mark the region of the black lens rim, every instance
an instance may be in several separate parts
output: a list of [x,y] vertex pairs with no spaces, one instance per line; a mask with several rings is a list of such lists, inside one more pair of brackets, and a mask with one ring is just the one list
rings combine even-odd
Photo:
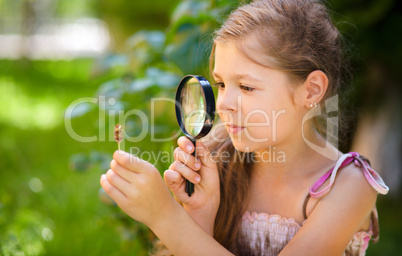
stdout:
[[[195,139],[199,139],[205,136],[209,133],[212,128],[215,117],[215,99],[212,88],[209,82],[205,77],[198,75],[186,75],[180,82],[176,91],[175,104],[176,118],[180,128],[183,133],[188,137]],[[195,78],[201,86],[202,90],[206,108],[206,115],[204,119],[204,123],[202,128],[200,132],[195,136],[191,135],[185,128],[184,122],[182,116],[182,112],[181,95],[182,91],[188,80],[192,79],[190,78]]]

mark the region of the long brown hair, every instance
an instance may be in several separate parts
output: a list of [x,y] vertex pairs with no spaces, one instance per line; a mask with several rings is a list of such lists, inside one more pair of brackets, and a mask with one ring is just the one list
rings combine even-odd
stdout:
[[[232,42],[247,56],[258,64],[286,72],[292,81],[304,81],[312,71],[321,70],[326,74],[329,80],[329,85],[323,101],[336,94],[342,85],[343,75],[348,73],[343,62],[342,41],[340,34],[332,22],[326,7],[319,0],[260,0],[241,6],[232,12],[220,29],[215,32],[214,39],[214,45],[211,55],[211,67],[213,66],[215,45]],[[217,163],[220,177],[220,189],[221,201],[215,221],[214,238],[227,249],[238,255],[253,255],[247,245],[242,243],[241,218],[247,208],[250,173],[252,162],[248,160],[247,153],[237,152],[229,137],[223,142],[218,144],[211,144],[210,149],[221,153],[225,151],[230,153],[230,161],[222,161]],[[262,60],[253,59],[247,41],[250,37],[253,41],[254,51],[260,56],[266,57]],[[323,122],[316,122],[316,129],[323,132]]]
[[[343,59],[341,35],[332,22],[326,7],[319,0],[260,0],[240,7],[230,14],[229,18],[214,35],[214,45],[210,59],[211,69],[214,61],[214,51],[216,43],[223,44],[227,42],[232,42],[249,58],[260,65],[283,71],[288,74],[292,82],[304,81],[312,71],[321,70],[327,75],[329,82],[328,88],[323,101],[338,93],[344,79],[343,75],[346,71]],[[220,243],[235,254],[244,255],[252,254],[246,244],[241,243],[241,230],[239,226],[244,209],[244,202],[247,202],[248,194],[248,185],[242,184],[248,182],[249,174],[247,170],[250,163],[237,163],[237,154],[233,154],[232,161],[227,165],[219,164],[221,179],[221,202],[215,222],[214,238]],[[318,131],[325,135],[325,122],[321,122],[317,117],[315,124]],[[232,145],[224,144],[221,150],[227,150],[231,152],[235,152]],[[256,52],[265,58],[257,60],[251,56]],[[248,42],[251,38],[254,48],[250,50]]]

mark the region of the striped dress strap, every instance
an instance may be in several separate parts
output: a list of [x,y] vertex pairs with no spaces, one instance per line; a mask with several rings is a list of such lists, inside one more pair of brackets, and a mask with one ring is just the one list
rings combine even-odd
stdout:
[[[309,192],[312,198],[320,198],[326,195],[330,190],[335,180],[337,174],[340,169],[346,166],[352,162],[361,169],[365,177],[369,183],[378,193],[383,194],[387,194],[389,190],[388,186],[384,182],[378,173],[371,168],[367,159],[361,156],[355,152],[349,152],[349,153],[342,155],[337,161],[334,167],[332,168],[326,173],[318,180],[314,183]],[[330,177],[330,183],[325,187],[320,190],[319,189],[324,183]]]

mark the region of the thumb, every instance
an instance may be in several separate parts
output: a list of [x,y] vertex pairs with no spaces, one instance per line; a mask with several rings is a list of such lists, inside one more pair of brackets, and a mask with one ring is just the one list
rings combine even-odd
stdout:
[[196,154],[199,159],[203,165],[209,168],[216,168],[216,161],[214,158],[214,157],[209,150],[205,145],[205,144],[200,141],[197,141],[196,144],[196,150],[197,150]]

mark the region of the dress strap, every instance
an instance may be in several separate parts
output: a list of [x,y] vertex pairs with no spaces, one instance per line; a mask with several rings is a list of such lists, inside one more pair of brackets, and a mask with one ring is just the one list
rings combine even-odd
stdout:
[[306,210],[307,204],[309,200],[310,196],[310,194],[308,194],[305,199],[305,200],[303,204],[303,215],[305,220],[307,219],[307,215]]
[[379,238],[379,228],[378,213],[376,207],[374,207],[371,213],[371,226],[370,226],[372,233],[372,239],[373,243],[374,243],[378,242]]
[[[330,190],[335,180],[337,174],[340,169],[346,166],[352,162],[362,170],[365,177],[372,187],[379,193],[383,194],[387,194],[389,190],[388,186],[384,182],[377,172],[376,172],[371,168],[367,159],[361,156],[355,152],[349,152],[349,153],[342,155],[338,160],[333,168],[332,168],[319,179],[310,189],[309,193],[312,198],[320,198],[326,195]],[[321,187],[328,178],[330,178],[330,183],[326,187],[319,191],[318,189]]]

